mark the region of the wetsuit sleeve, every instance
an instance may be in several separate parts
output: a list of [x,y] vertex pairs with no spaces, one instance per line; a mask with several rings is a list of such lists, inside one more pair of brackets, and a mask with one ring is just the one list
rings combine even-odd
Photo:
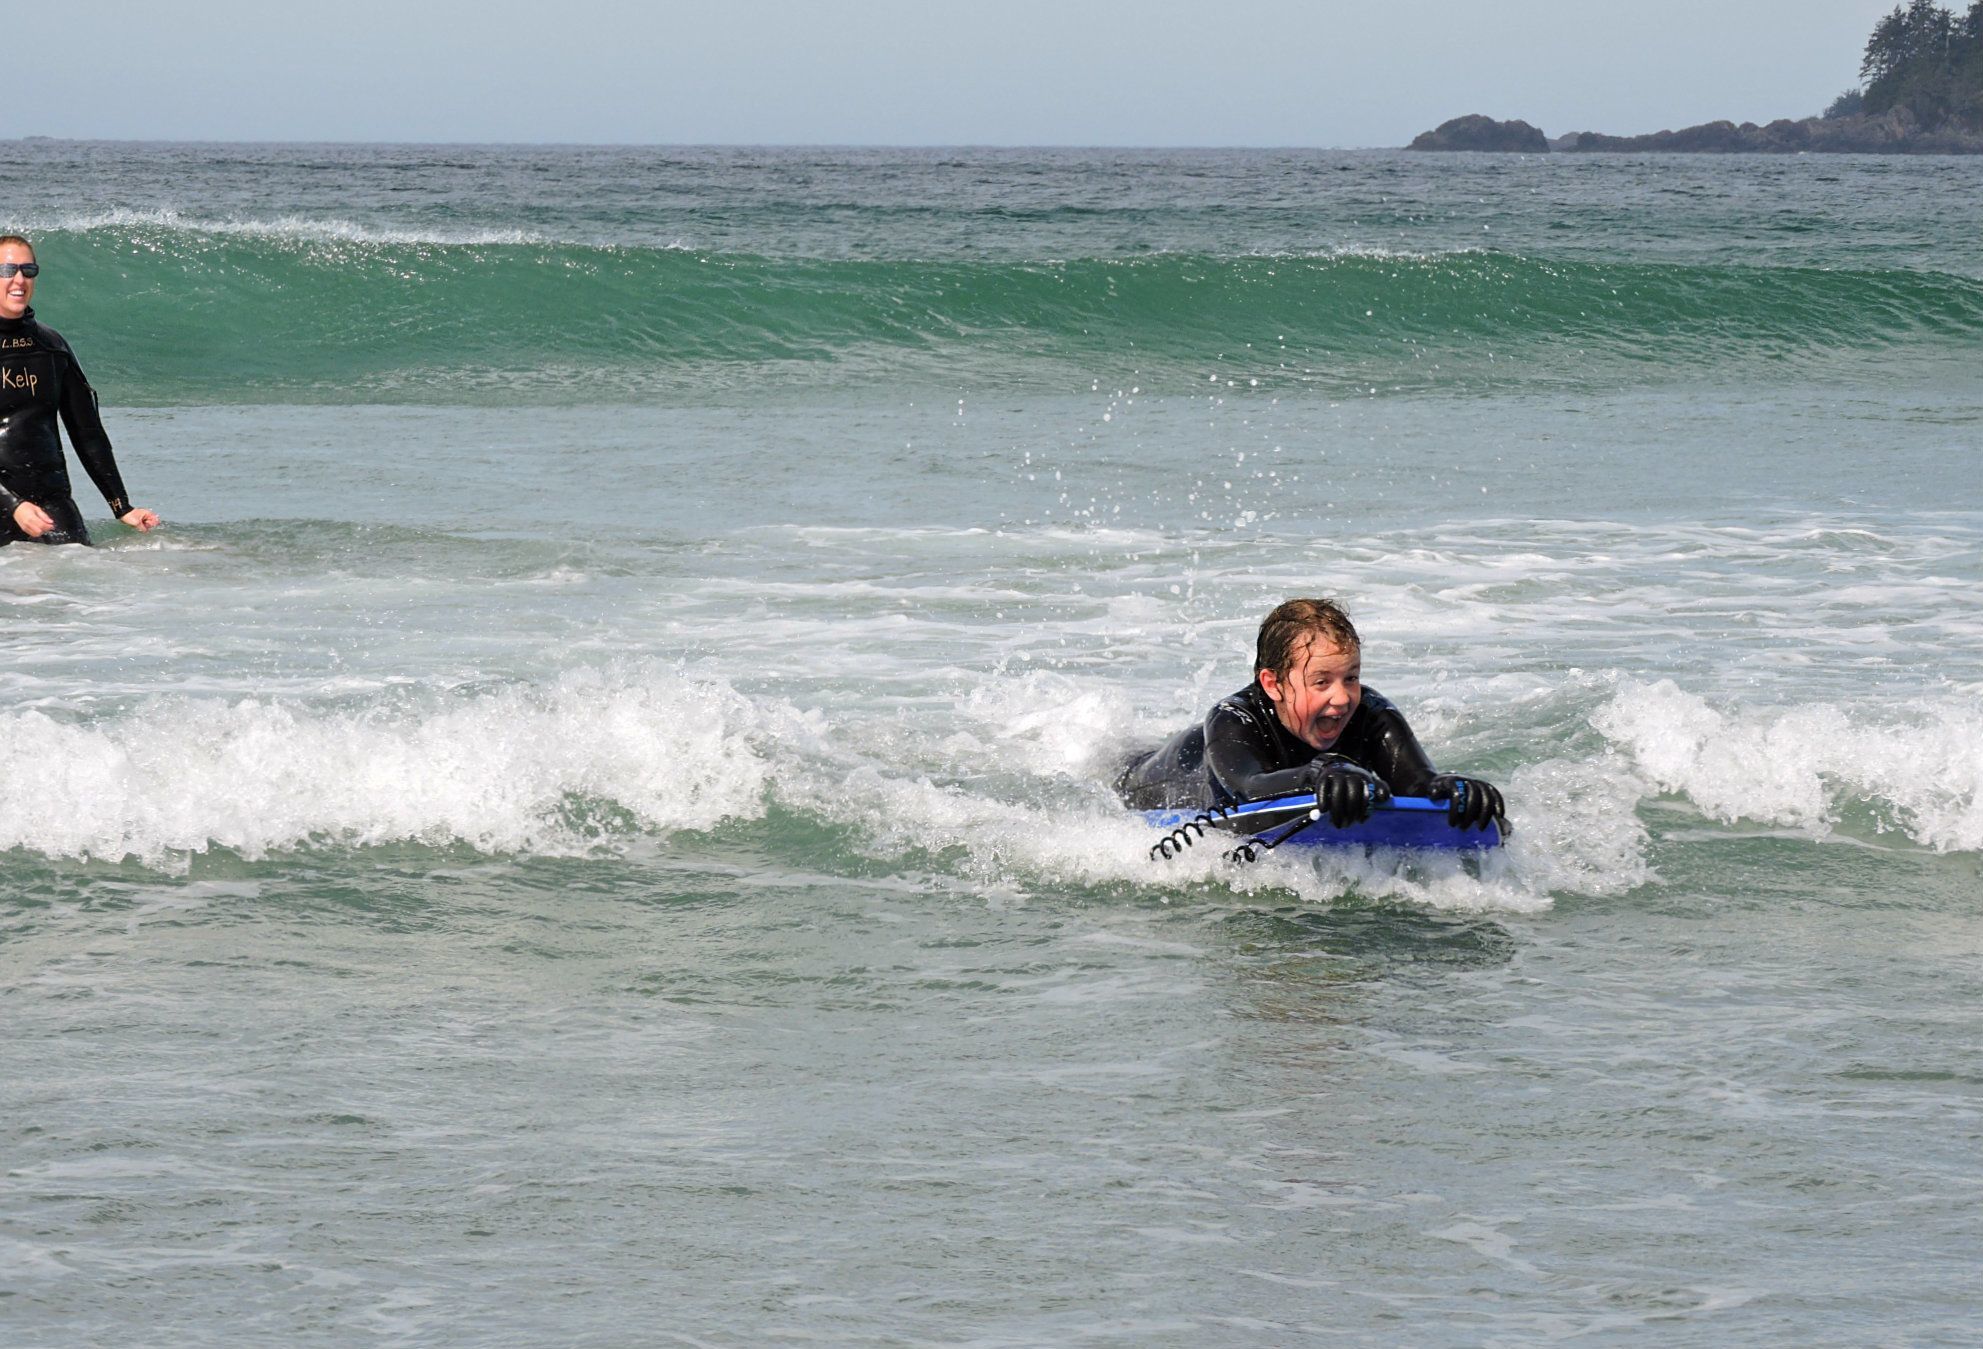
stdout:
[[1357,761],[1375,772],[1396,795],[1424,795],[1438,772],[1429,757],[1420,745],[1403,715],[1388,699],[1367,690],[1359,708],[1357,744],[1347,751]]
[[12,522],[13,513],[22,502],[22,498],[8,489],[4,483],[0,483],[0,531]]
[[60,414],[77,456],[108,504],[114,518],[120,518],[132,509],[114,458],[110,441],[101,421],[97,396],[73,355],[63,344],[66,367],[62,382]]
[[1284,759],[1269,732],[1254,719],[1225,701],[1210,711],[1205,722],[1205,763],[1216,788],[1238,803],[1293,794],[1312,789],[1316,766],[1311,762],[1288,767],[1277,766]]

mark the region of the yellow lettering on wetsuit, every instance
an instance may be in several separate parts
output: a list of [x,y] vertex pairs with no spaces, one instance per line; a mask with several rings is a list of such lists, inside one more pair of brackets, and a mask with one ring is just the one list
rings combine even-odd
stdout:
[[31,396],[35,395],[38,388],[39,376],[33,373],[0,367],[0,390],[26,390]]

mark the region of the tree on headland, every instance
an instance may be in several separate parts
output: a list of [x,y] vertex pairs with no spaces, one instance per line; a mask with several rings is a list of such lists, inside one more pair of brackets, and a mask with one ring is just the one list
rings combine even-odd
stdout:
[[1860,72],[1865,84],[1860,111],[1872,117],[1901,109],[1925,130],[1953,121],[1973,127],[1983,125],[1983,0],[1975,0],[1960,18],[1930,0],[1912,0],[1897,7],[1877,23],[1867,43]]
[[1855,87],[1842,93],[1828,105],[1822,115],[1825,120],[1833,120],[1862,115],[1864,99],[1862,91]]
[[1956,22],[1952,44],[1952,60],[1958,93],[1955,102],[1955,113],[1967,126],[1983,128],[1983,0],[1975,0],[1964,17]]

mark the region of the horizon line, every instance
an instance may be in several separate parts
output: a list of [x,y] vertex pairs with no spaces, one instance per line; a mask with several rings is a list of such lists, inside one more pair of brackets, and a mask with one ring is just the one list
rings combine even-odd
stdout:
[[0,144],[80,144],[158,146],[305,146],[435,148],[687,149],[910,150],[1192,150],[1212,152],[1294,150],[1351,153],[1408,149],[1406,144],[1349,146],[1296,143],[1187,143],[1013,142],[759,141],[665,141],[376,140],[321,138],[281,139],[256,138],[228,139],[205,137],[89,137],[28,133],[0,139]]

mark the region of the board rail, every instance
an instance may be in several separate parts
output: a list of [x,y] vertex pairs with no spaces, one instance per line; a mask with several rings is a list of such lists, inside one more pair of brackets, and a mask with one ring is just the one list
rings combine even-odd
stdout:
[[[1321,815],[1277,841],[1275,847],[1373,847],[1459,851],[1482,851],[1505,846],[1504,830],[1493,821],[1483,830],[1456,827],[1447,821],[1448,804],[1422,797],[1397,796],[1374,808],[1367,819],[1339,827]],[[1275,833],[1318,811],[1312,792],[1240,804],[1220,811],[1179,808],[1139,812],[1152,827],[1168,830],[1191,827],[1195,822],[1232,834],[1251,837]]]

